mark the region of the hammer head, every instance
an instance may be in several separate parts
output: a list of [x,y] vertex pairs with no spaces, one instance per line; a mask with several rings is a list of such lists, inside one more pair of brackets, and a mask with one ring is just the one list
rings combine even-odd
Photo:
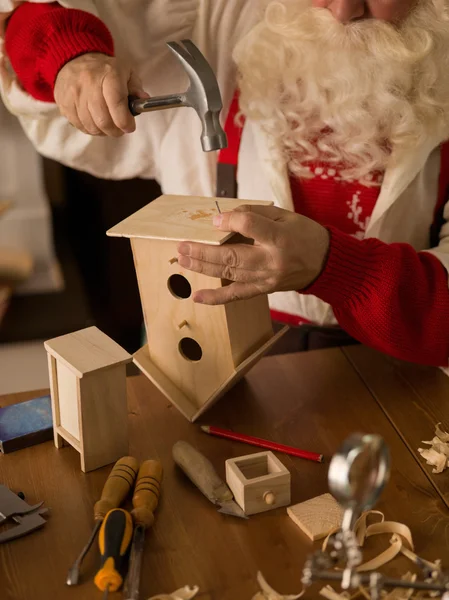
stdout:
[[190,85],[185,95],[185,104],[195,109],[202,123],[202,129],[201,141],[203,150],[207,152],[227,148],[227,137],[220,124],[220,114],[223,107],[220,89],[215,74],[206,59],[191,40],[182,40],[183,46],[176,42],[169,42],[168,46],[182,64],[190,79]]

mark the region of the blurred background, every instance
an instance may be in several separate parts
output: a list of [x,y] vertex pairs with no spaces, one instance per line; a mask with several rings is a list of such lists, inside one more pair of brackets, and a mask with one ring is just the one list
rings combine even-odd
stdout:
[[142,343],[142,314],[129,240],[106,237],[107,230],[161,194],[156,182],[135,179],[117,182],[102,180],[73,170],[39,156],[28,141],[16,119],[7,112],[0,100],[0,394],[48,387],[47,360],[42,341],[95,324],[132,354]]

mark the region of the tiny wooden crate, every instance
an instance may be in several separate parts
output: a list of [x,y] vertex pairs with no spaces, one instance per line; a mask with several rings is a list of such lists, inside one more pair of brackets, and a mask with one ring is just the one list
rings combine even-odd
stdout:
[[[225,281],[189,271],[180,267],[177,261],[179,241],[188,241],[219,245],[236,240],[234,234],[221,231],[213,226],[212,219],[218,213],[214,198],[178,196],[162,196],[107,232],[109,236],[130,238],[133,252],[145,322],[148,343],[134,355],[134,362],[158,388],[189,420],[194,421],[214,402],[233,386],[270,348],[284,334],[286,328],[274,336],[266,295],[221,306],[210,306],[193,303],[192,292],[202,289],[214,289],[227,285]],[[222,213],[243,204],[271,204],[266,202],[218,199]]]
[[55,442],[56,448],[62,448],[65,440],[80,453],[82,471],[87,472],[111,463],[128,454],[128,426],[126,380],[126,364],[132,361],[132,357],[116,343],[94,326],[86,329],[46,341],[45,346],[48,356]]
[[236,501],[244,511],[246,515],[250,515],[289,505],[291,497],[291,476],[289,471],[276,457],[273,453],[268,451],[226,460],[226,477],[228,485],[233,493]]

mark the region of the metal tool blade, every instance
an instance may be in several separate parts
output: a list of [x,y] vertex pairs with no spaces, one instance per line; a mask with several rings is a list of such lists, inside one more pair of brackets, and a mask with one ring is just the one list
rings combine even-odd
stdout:
[[125,585],[124,594],[124,600],[138,600],[139,596],[140,580],[142,559],[145,540],[145,529],[141,526],[137,526],[135,529],[133,539],[129,570]]
[[218,512],[219,512],[224,514],[242,518],[244,519],[248,519],[248,517],[236,502],[231,501],[221,504]]
[[42,506],[43,502],[37,504],[33,506],[31,506],[6,486],[4,485],[0,485],[0,523],[2,523],[11,517],[24,515],[35,512]]
[[20,519],[20,524],[15,526],[0,534],[0,544],[5,543],[26,535],[44,526],[46,522],[46,520],[42,518],[38,512],[30,514],[21,517],[16,517],[16,519]]
[[35,505],[30,506],[26,509],[17,510],[8,514],[4,514],[4,513],[0,511],[0,525],[9,518],[21,517],[35,512],[45,503],[43,501]]
[[92,545],[101,526],[103,519],[97,521],[94,528],[90,538],[78,557],[70,569],[67,576],[66,580],[66,584],[70,586],[77,585],[79,581],[80,567],[83,560]]
[[195,448],[186,442],[182,441],[178,441],[173,447],[173,457],[175,462],[209,501],[219,508],[219,512],[224,514],[246,518],[242,510],[233,499],[233,495],[231,491],[224,481],[218,475],[210,461]]

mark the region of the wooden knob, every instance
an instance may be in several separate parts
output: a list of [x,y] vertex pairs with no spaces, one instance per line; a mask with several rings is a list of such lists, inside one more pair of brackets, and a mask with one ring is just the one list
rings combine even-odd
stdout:
[[174,257],[170,259],[169,262],[170,264],[174,264],[178,262],[178,258]]
[[188,326],[188,322],[185,320],[183,321],[178,325],[178,329],[180,330],[186,326]]
[[267,504],[270,506],[274,505],[276,501],[276,497],[274,493],[270,491],[271,492],[265,492],[263,498],[266,504]]

